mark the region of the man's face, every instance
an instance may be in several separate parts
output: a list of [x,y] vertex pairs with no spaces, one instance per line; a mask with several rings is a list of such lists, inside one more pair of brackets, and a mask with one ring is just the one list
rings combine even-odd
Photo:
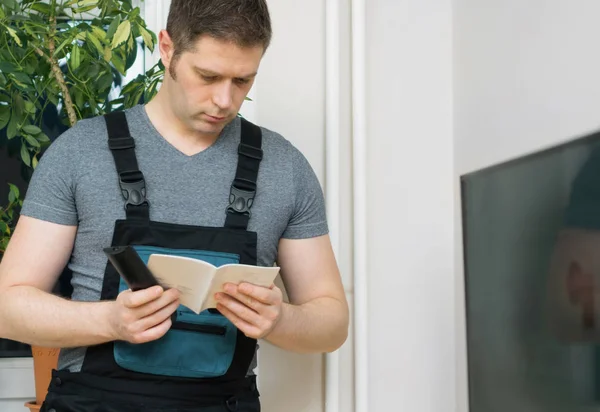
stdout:
[[[225,125],[235,118],[253,84],[264,51],[262,46],[243,48],[231,43],[218,40],[205,35],[196,41],[194,49],[183,53],[173,61],[172,45],[162,57],[166,68],[165,82],[168,82],[168,95],[173,112],[182,122],[188,131],[202,134],[217,135],[221,132]],[[160,40],[170,42],[170,38]]]

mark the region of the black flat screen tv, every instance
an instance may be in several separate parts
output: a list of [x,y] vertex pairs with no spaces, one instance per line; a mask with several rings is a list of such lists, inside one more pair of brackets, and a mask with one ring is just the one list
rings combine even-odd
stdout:
[[531,154],[460,176],[462,211],[470,412],[572,412],[600,410],[600,304],[600,220],[600,132]]

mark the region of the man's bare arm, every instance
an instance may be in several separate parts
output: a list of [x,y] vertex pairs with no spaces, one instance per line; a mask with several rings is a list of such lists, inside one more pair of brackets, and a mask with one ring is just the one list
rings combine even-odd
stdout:
[[287,350],[303,353],[315,353],[331,352],[339,348],[347,339],[349,319],[348,306],[328,235],[316,238],[301,240],[281,240],[279,246],[279,263],[291,304],[283,303],[281,290],[274,285],[269,288],[243,283],[236,285],[229,283],[225,284],[222,292],[216,293],[217,309],[224,315],[247,336],[258,339],[264,338],[275,345]]
[[50,293],[68,260],[74,243],[76,227],[60,225],[22,216],[19,221],[0,265],[0,337],[6,338],[40,346],[59,347],[87,346],[118,339],[140,342],[156,339],[164,334],[170,326],[170,315],[178,303],[176,290],[165,294],[160,288],[134,292],[123,292],[115,302],[75,302],[55,296]]
[[284,239],[280,240],[278,261],[289,298],[291,304],[283,303],[280,319],[265,339],[271,343],[284,349],[303,353],[318,352],[331,352],[336,350],[347,340],[349,320],[349,310],[338,267],[332,249],[329,236],[322,236],[317,238],[297,240]]

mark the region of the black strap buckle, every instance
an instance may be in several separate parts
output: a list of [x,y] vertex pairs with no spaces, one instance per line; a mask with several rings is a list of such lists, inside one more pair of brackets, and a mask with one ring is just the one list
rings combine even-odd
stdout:
[[250,210],[252,206],[256,192],[255,190],[249,191],[240,189],[232,185],[230,191],[229,201],[229,205],[226,211],[228,213],[237,213],[246,215],[250,217],[251,215]]
[[141,172],[139,171],[127,171],[119,174],[119,182],[123,196],[125,200],[125,210],[130,205],[135,206],[139,206],[143,204],[148,204],[146,196],[146,188],[145,181]]
[[263,157],[263,151],[261,148],[257,148],[243,143],[240,143],[238,147],[238,153],[247,157],[255,159],[260,161]]
[[108,142],[110,150],[120,150],[131,149],[135,148],[135,142],[133,138],[128,136],[129,137],[114,137],[110,138]]

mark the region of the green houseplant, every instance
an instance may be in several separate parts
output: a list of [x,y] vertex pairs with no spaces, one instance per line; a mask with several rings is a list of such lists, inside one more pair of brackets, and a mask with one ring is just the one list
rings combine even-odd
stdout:
[[[152,51],[156,43],[156,35],[148,29],[141,15],[141,9],[133,5],[131,0],[0,0],[0,72],[0,146],[11,156],[20,159],[22,175],[27,182],[51,139],[75,124],[78,120],[130,107],[151,99],[157,91],[165,68],[159,63],[140,74],[126,85],[121,82],[138,58],[142,58],[146,49]],[[10,240],[22,201],[22,194],[16,185],[10,184],[8,200],[0,199],[0,261]],[[36,373],[36,403],[26,404],[32,410],[39,409],[50,378],[50,369],[56,365],[58,349],[33,347],[34,368]]]
[[[139,7],[134,7],[131,0],[43,0],[0,0],[0,75],[0,147],[5,147],[10,154],[19,158],[23,164],[22,173],[27,181],[40,156],[50,141],[48,130],[59,131],[74,125],[78,120],[129,107],[152,98],[160,84],[165,69],[158,63],[121,88],[117,87],[137,59],[144,57],[137,50],[154,50],[156,35],[147,28]],[[21,194],[16,186],[11,184],[8,202],[0,198],[0,260],[9,241],[21,202]]]

